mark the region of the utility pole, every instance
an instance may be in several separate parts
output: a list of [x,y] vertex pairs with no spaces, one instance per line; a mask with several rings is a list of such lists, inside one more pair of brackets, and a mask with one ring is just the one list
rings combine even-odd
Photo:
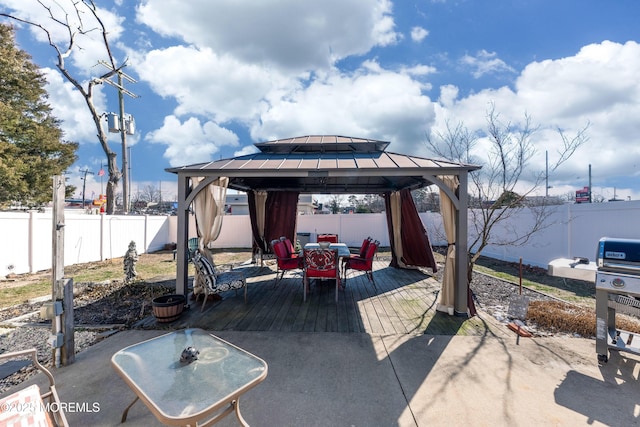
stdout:
[[123,88],[123,83],[122,72],[118,72],[117,76],[118,78],[118,88],[119,86],[118,95],[119,102],[120,124],[120,129],[122,148],[122,167],[123,189],[123,211],[126,215],[129,211],[128,186],[128,161],[126,137],[126,128],[124,112],[124,100],[123,91],[119,88]]
[[91,175],[95,174],[87,169],[86,169],[79,172],[83,173],[83,179],[82,200],[82,207],[84,211],[85,205],[85,198],[86,180],[87,174],[93,174]]
[[549,198],[548,197],[548,193],[549,187],[548,180],[549,176],[548,167],[548,151],[545,151],[545,161],[546,165],[545,180],[545,197]]
[[128,164],[129,168],[128,175],[128,184],[127,205],[131,207],[131,200],[130,202],[131,196],[131,179],[132,181],[131,166],[132,163],[131,158],[131,147],[128,147]]
[[[122,168],[123,190],[123,210],[126,215],[129,211],[129,180],[128,153],[127,149],[126,134],[135,134],[135,125],[132,115],[126,120],[124,106],[124,94],[134,98],[138,98],[138,96],[124,88],[124,79],[132,83],[136,83],[136,80],[124,73],[122,70],[126,65],[126,63],[116,69],[111,64],[104,61],[99,61],[99,63],[111,71],[98,79],[118,89],[119,107],[119,131],[121,135],[122,151]],[[109,79],[113,74],[117,74],[117,83]]]
[[[591,203],[594,201],[591,198],[591,163],[589,163],[589,203]],[[615,195],[614,196],[615,198]]]

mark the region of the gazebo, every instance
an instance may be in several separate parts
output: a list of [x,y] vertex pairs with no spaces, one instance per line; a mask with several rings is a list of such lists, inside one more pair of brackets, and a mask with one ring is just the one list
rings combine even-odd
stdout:
[[177,245],[177,268],[176,293],[186,294],[188,281],[187,264],[187,245],[189,233],[189,212],[195,212],[197,229],[201,245],[205,246],[216,238],[222,225],[226,190],[233,189],[247,193],[251,220],[254,252],[269,252],[269,240],[283,236],[293,237],[295,230],[297,198],[300,193],[326,194],[379,194],[385,197],[388,229],[392,254],[391,266],[399,268],[420,266],[436,268],[426,232],[417,214],[410,191],[436,184],[440,191],[440,201],[448,244],[447,260],[438,309],[455,315],[468,315],[467,242],[468,173],[481,167],[395,153],[386,151],[389,142],[370,139],[331,135],[311,135],[256,143],[258,153],[167,169],[178,176]]

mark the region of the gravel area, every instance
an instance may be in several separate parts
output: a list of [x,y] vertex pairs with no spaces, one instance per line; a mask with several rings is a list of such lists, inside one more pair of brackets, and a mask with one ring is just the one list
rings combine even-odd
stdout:
[[[174,289],[161,282],[150,286],[146,284],[126,284],[120,281],[85,284],[76,286],[77,293],[74,297],[74,319],[77,327],[74,336],[75,350],[76,354],[104,338],[106,332],[130,327],[134,323],[152,314],[152,309],[149,303],[155,296],[171,293]],[[40,320],[39,313],[42,302],[35,302],[30,304],[24,304],[0,310],[0,353],[35,347],[38,351],[38,359],[44,366],[49,367],[53,365],[53,352],[47,341],[51,333],[51,322]],[[0,393],[28,378],[36,372],[35,368],[29,367],[0,381]]]
[[[521,296],[525,297],[529,301],[549,301],[558,299],[524,287],[523,286],[521,295],[519,285],[496,278],[492,276],[480,273],[474,272],[472,281],[470,287],[473,293],[477,310],[485,312],[491,315],[499,321],[506,324],[513,320],[510,316],[509,309],[510,304],[513,300],[517,300]],[[538,329],[537,325],[527,322],[527,330],[535,335],[552,335],[552,333],[544,331]]]
[[[0,353],[14,351],[17,349],[26,349],[35,347],[38,351],[38,360],[47,367],[52,366],[52,351],[47,341],[51,332],[50,328],[38,327],[19,327],[17,328],[0,328]],[[27,379],[38,371],[31,366],[26,368],[24,372],[19,372],[0,380],[0,394]],[[93,331],[76,331],[74,335],[76,353],[90,346],[96,342],[99,332]]]

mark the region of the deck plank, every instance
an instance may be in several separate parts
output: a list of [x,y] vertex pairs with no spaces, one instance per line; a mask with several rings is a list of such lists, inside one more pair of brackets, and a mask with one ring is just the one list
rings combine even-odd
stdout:
[[[246,305],[240,292],[237,297],[233,291],[224,293],[221,301],[207,301],[204,312],[200,313],[201,301],[197,303],[191,301],[191,307],[177,322],[154,327],[198,327],[209,330],[300,332],[329,332],[383,334],[455,334],[461,331],[464,320],[435,312],[440,283],[430,275],[420,270],[389,268],[389,260],[379,259],[374,261],[374,283],[370,282],[363,272],[349,272],[345,290],[339,290],[337,304],[335,300],[335,285],[324,282],[311,283],[307,301],[303,302],[302,276],[300,272],[289,272],[275,285],[275,266],[268,262],[263,266],[245,266],[241,268],[247,277],[248,288]],[[464,333],[480,333],[481,327],[465,328]]]

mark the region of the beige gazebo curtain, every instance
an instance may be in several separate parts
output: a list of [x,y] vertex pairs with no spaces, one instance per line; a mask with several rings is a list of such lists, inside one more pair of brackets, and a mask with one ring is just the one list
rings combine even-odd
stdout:
[[[209,244],[218,238],[222,225],[225,210],[226,192],[229,179],[225,177],[220,177],[201,190],[195,197],[193,202],[196,222],[196,226],[199,242],[199,249],[203,255],[213,262],[212,255],[209,249]],[[194,294],[197,295],[203,292],[204,279],[197,275],[194,281]],[[197,187],[205,178],[201,177],[199,178],[193,178],[193,187]]]
[[247,193],[248,206],[253,239],[252,246],[253,257],[257,254],[263,254],[269,251],[265,238],[266,205],[266,203],[268,192],[261,190],[249,190]]
[[[218,238],[222,226],[225,207],[226,192],[229,179],[226,177],[220,177],[199,192],[194,199],[194,208],[197,232],[199,239],[199,249],[203,250],[207,257],[212,258],[209,249],[209,245]],[[198,185],[204,178],[193,178],[194,187]]]
[[[263,244],[267,243],[264,238],[265,234],[265,220],[266,202],[268,193],[265,191],[255,191],[254,194],[255,199],[256,217],[256,223],[259,235],[261,237]],[[262,248],[266,250],[268,248]]]
[[[454,204],[444,191],[440,190],[440,208],[445,232],[448,244],[444,270],[441,290],[439,294],[439,301],[436,307],[437,310],[453,315],[455,302],[454,298],[455,278],[455,247],[456,225],[455,221],[456,209]],[[440,176],[439,178],[455,193],[459,184],[458,176]]]
[[403,268],[407,267],[403,261],[403,254],[402,233],[401,196],[399,191],[390,192],[389,199],[393,230],[394,250],[396,255],[398,267]]

